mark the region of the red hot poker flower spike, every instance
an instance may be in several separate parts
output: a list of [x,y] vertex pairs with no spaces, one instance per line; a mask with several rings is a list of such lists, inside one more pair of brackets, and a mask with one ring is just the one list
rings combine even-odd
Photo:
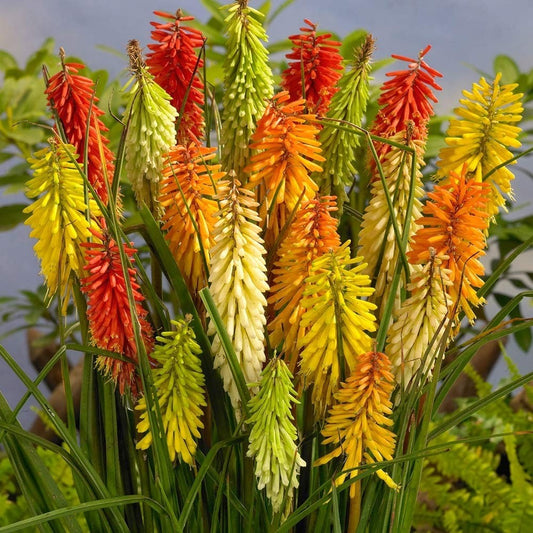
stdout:
[[[421,51],[417,59],[396,55],[391,55],[395,59],[408,62],[408,69],[391,72],[386,74],[390,79],[383,84],[378,102],[381,107],[376,118],[372,130],[372,134],[382,137],[388,138],[397,133],[406,130],[408,121],[414,124],[412,140],[425,140],[427,136],[427,124],[430,118],[434,114],[432,103],[438,101],[432,89],[441,90],[440,86],[435,82],[435,77],[442,77],[442,74],[428,65],[423,59],[432,47],[428,45],[425,49]],[[380,158],[388,151],[389,145],[382,145],[379,150]]]
[[[125,280],[121,263],[119,247],[115,241],[109,234],[102,219],[102,231],[90,230],[96,238],[95,242],[84,243],[87,275],[82,281],[82,291],[88,295],[88,309],[87,314],[94,343],[100,348],[118,353],[126,358],[131,359],[131,363],[114,358],[102,356],[98,357],[97,364],[102,371],[111,377],[118,386],[121,396],[129,389],[135,398],[138,392],[138,382],[134,364],[137,360],[137,350],[134,339],[134,333]],[[152,329],[146,318],[147,313],[140,303],[145,299],[139,291],[139,285],[135,279],[135,270],[130,266],[128,270],[131,286],[136,304],[135,309],[146,350],[151,351],[153,344]],[[127,256],[131,260],[136,251],[131,242],[129,247],[124,243],[124,250]]]
[[[106,179],[111,182],[114,171],[114,156],[108,146],[109,140],[101,134],[108,130],[99,118],[105,113],[97,107],[98,98],[94,96],[94,83],[91,79],[78,74],[79,70],[84,69],[85,65],[77,63],[64,63],[64,50],[60,50],[62,70],[50,77],[46,91],[49,106],[56,111],[61,122],[68,142],[73,145],[79,157],[81,166],[87,159],[87,172],[89,181],[102,201],[107,204],[108,194]],[[87,123],[90,115],[90,122],[88,139],[86,141]],[[87,144],[87,156],[84,155]]]
[[157,84],[161,86],[172,98],[171,102],[181,116],[177,133],[178,144],[188,145],[190,141],[197,141],[204,137],[204,119],[203,115],[204,95],[204,85],[199,75],[204,62],[198,59],[196,50],[202,47],[205,41],[203,34],[196,29],[183,25],[184,22],[193,21],[194,17],[184,16],[179,9],[175,15],[154,10],[154,14],[164,18],[166,22],[150,22],[156,28],[151,33],[151,38],[157,42],[147,45],[151,51],[147,56],[146,63]]
[[[282,73],[282,87],[290,93],[291,101],[304,98],[309,112],[321,115],[325,114],[329,106],[332,97],[338,90],[335,86],[341,77],[344,69],[342,63],[343,59],[338,50],[341,45],[338,41],[331,40],[331,34],[316,35],[317,25],[306,19],[304,21],[309,27],[300,28],[301,34],[288,37],[293,43],[293,51],[286,56],[290,61],[288,68]],[[302,91],[302,77],[304,81],[304,88]]]

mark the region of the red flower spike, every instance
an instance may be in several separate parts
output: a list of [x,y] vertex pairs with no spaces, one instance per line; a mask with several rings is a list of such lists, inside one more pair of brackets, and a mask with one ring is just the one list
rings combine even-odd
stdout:
[[[138,377],[135,370],[135,364],[138,360],[131,314],[118,245],[106,230],[105,222],[102,218],[102,231],[91,230],[96,239],[94,242],[82,243],[85,253],[87,276],[81,280],[83,292],[88,295],[88,309],[87,314],[93,341],[99,348],[115,352],[132,361],[126,362],[112,357],[98,356],[97,366],[117,384],[121,395],[130,390],[133,397],[137,396],[139,388]],[[143,340],[147,351],[151,351],[153,346],[152,329],[146,318],[147,312],[140,303],[145,299],[139,291],[139,285],[135,279],[136,271],[130,266],[128,272],[134,299],[136,303],[135,310],[139,323]],[[130,262],[136,251],[131,242],[129,246],[124,243],[124,250]]]
[[204,85],[199,75],[204,62],[198,58],[196,50],[204,45],[205,39],[201,32],[182,23],[192,21],[194,17],[183,15],[179,9],[175,15],[155,10],[154,14],[167,20],[163,22],[150,22],[156,29],[151,32],[151,37],[156,43],[147,45],[151,51],[147,56],[146,63],[155,80],[172,98],[171,103],[181,115],[177,136],[178,144],[188,145],[192,141],[197,142],[204,137],[204,119],[203,115],[204,95]]
[[[61,48],[60,55],[63,69],[48,79],[48,85],[45,92],[47,96],[50,108],[55,110],[60,120],[68,142],[74,146],[77,154],[81,157],[79,162],[81,166],[87,160],[87,176],[89,181],[102,201],[107,205],[108,197],[108,190],[106,178],[110,184],[113,178],[114,168],[114,155],[108,147],[109,140],[101,134],[108,130],[99,118],[105,113],[97,106],[98,99],[94,94],[94,82],[90,79],[77,73],[86,66],[79,63],[64,63],[64,52]],[[86,141],[87,123],[90,115],[90,121],[88,138]],[[85,148],[87,144],[87,157],[85,157]]]
[[[442,90],[434,79],[443,75],[428,65],[423,59],[432,47],[428,45],[425,49],[421,51],[417,59],[396,55],[391,55],[395,59],[408,62],[408,69],[391,72],[386,74],[390,79],[383,84],[378,102],[381,107],[375,120],[371,133],[377,136],[388,138],[402,131],[406,130],[408,121],[413,123],[412,140],[425,140],[427,136],[427,124],[430,118],[434,114],[432,103],[438,101],[432,90]],[[380,159],[389,151],[389,145],[381,144],[378,148]]]
[[[306,99],[307,108],[309,112],[321,115],[325,114],[329,106],[331,99],[337,90],[336,85],[342,74],[343,68],[343,59],[338,50],[342,43],[330,39],[331,34],[316,35],[317,25],[305,18],[304,23],[310,26],[300,28],[301,34],[288,37],[293,43],[293,51],[285,56],[291,61],[282,75],[282,87],[290,93],[291,100]],[[302,76],[305,84],[302,91]]]

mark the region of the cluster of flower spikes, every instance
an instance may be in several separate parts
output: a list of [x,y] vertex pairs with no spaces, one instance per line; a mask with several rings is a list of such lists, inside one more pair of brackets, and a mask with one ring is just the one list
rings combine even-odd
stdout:
[[247,456],[256,458],[255,473],[258,479],[258,490],[265,488],[275,513],[288,509],[292,500],[294,489],[298,487],[299,469],[306,465],[298,453],[297,442],[297,431],[293,421],[292,403],[298,403],[293,384],[293,377],[283,360],[276,357],[269,361],[262,373],[258,393],[248,402],[249,416],[246,422],[251,426]]
[[308,112],[319,115],[324,115],[327,111],[333,96],[339,89],[335,86],[343,74],[343,59],[338,50],[342,43],[331,39],[331,34],[317,35],[317,25],[307,19],[303,19],[306,26],[300,28],[301,34],[293,35],[289,37],[293,44],[293,50],[285,56],[290,60],[287,68],[282,74],[282,88],[289,92],[291,101],[304,99]]
[[193,20],[195,17],[183,15],[182,11],[178,10],[175,15],[159,11],[154,11],[155,15],[164,18],[166,22],[150,22],[156,28],[151,33],[151,39],[156,42],[147,45],[151,51],[147,55],[146,63],[156,83],[166,91],[171,97],[171,103],[178,112],[177,144],[187,145],[192,141],[199,141],[204,138],[204,118],[203,114],[204,96],[204,85],[199,73],[203,65],[203,60],[198,57],[196,50],[203,47],[205,39],[202,33],[198,30],[183,24]]
[[[71,272],[80,277],[83,273],[84,258],[80,244],[90,239],[90,228],[96,225],[94,218],[86,219],[88,205],[84,193],[83,179],[74,163],[78,156],[75,152],[75,146],[62,144],[53,137],[50,141],[50,146],[39,151],[32,157],[28,158],[34,176],[26,182],[26,196],[35,200],[23,210],[30,215],[25,221],[32,229],[30,236],[38,239],[34,249],[41,262],[41,271],[45,279],[49,296],[54,295],[58,290],[64,312],[68,304],[72,286]],[[89,201],[90,211],[94,215],[98,214],[98,209],[94,201]]]
[[339,214],[341,214],[343,204],[347,198],[345,188],[352,185],[356,171],[355,162],[357,149],[360,144],[360,136],[351,131],[339,126],[348,124],[361,127],[369,98],[369,86],[372,54],[374,50],[374,39],[369,33],[362,44],[355,50],[351,68],[344,73],[338,83],[338,91],[334,94],[329,106],[323,126],[319,134],[319,138],[325,159],[322,173],[313,173],[312,177],[320,187],[321,194],[328,195],[333,194],[337,196]]
[[[385,354],[373,351],[361,354],[353,371],[335,394],[336,403],[330,410],[322,434],[324,438],[323,444],[336,444],[337,448],[314,462],[316,466],[324,464],[345,453],[346,459],[343,469],[349,471],[336,477],[336,484],[342,484],[347,477],[353,478],[360,473],[358,469],[363,463],[370,464],[387,460],[392,460],[395,447],[395,434],[387,427],[394,425],[391,418],[392,408],[390,396],[395,385],[390,362]],[[399,486],[381,469],[375,472],[390,487],[398,491]],[[357,497],[358,482],[350,486],[350,498]]]
[[216,155],[216,149],[203,147],[192,141],[188,146],[175,145],[167,155],[167,165],[162,172],[164,177],[161,186],[159,201],[164,210],[162,218],[165,237],[181,272],[193,295],[207,284],[207,269],[209,262],[209,253],[213,240],[213,230],[216,220],[215,214],[218,210],[218,203],[214,200],[215,192],[214,186],[224,175],[219,164],[208,164]]
[[250,161],[250,138],[256,127],[257,122],[265,110],[267,99],[271,98],[273,93],[273,77],[268,61],[268,52],[263,43],[267,40],[266,32],[260,21],[265,17],[262,13],[248,5],[248,0],[237,0],[225,7],[228,13],[225,22],[225,29],[227,36],[227,52],[223,67],[224,73],[224,86],[221,137],[221,161],[225,170],[235,172],[240,181],[244,183],[245,176],[243,170]]
[[304,203],[297,212],[278,250],[278,258],[272,270],[273,280],[268,301],[271,308],[271,313],[276,315],[268,322],[268,327],[271,346],[278,347],[283,343],[281,351],[293,374],[297,366],[299,349],[298,344],[305,332],[301,325],[301,319],[304,311],[300,304],[304,289],[304,282],[310,273],[313,260],[330,251],[338,249],[340,245],[340,238],[337,232],[337,219],[330,214],[336,210],[336,197],[318,196]]
[[447,146],[440,150],[438,163],[438,177],[445,178],[451,170],[459,174],[466,163],[468,174],[478,181],[486,180],[491,186],[490,200],[487,205],[490,216],[496,215],[500,207],[505,207],[504,194],[512,198],[511,182],[514,178],[513,173],[504,165],[514,157],[509,148],[517,148],[521,146],[518,137],[521,130],[516,124],[522,119],[523,108],[521,102],[523,94],[514,92],[518,84],[501,84],[501,74],[497,74],[492,83],[488,83],[483,77],[472,86],[472,91],[463,91],[464,99],[459,100],[462,106],[454,110],[459,118],[452,118],[445,139]]
[[162,215],[162,209],[158,202],[160,187],[161,174],[165,155],[175,143],[175,120],[177,112],[170,102],[170,97],[155,81],[146,67],[138,41],[132,39],[128,44],[128,53],[132,75],[130,82],[132,84],[128,94],[128,101],[124,115],[128,126],[125,139],[125,171],[131,183],[138,205],[146,204],[157,219]]
[[86,67],[80,63],[64,63],[65,53],[60,48],[61,70],[47,80],[46,94],[50,108],[56,113],[68,143],[74,146],[74,152],[79,155],[79,165],[87,164],[87,178],[104,204],[108,202],[108,184],[112,181],[114,170],[114,156],[108,146],[109,141],[103,134],[108,130],[99,118],[105,113],[97,107],[98,99],[95,95],[94,81],[77,73]]
[[269,103],[252,137],[250,148],[259,151],[252,156],[251,161],[245,170],[250,173],[249,181],[251,185],[261,184],[263,198],[261,216],[266,223],[265,238],[265,245],[268,251],[275,244],[282,230],[293,213],[301,203],[313,198],[318,190],[318,186],[310,177],[311,172],[323,170],[317,163],[325,160],[320,154],[320,144],[317,139],[318,129],[314,124],[309,122],[315,116],[303,114],[304,100],[289,102],[289,94],[284,91],[277,94]]
[[373,332],[376,328],[373,311],[376,306],[363,298],[372,294],[373,289],[370,285],[370,278],[361,272],[365,267],[361,257],[350,258],[349,240],[337,249],[324,254],[313,261],[310,274],[306,280],[301,303],[304,313],[301,319],[301,327],[305,328],[306,333],[299,341],[301,362],[300,371],[306,387],[312,385],[312,399],[316,420],[323,418],[333,401],[333,397],[345,375],[354,370],[359,355],[371,349],[372,340],[367,332]]
[[[107,229],[105,221],[102,217],[99,229],[90,228],[95,240],[91,241],[80,244],[85,250],[86,265],[84,267],[86,274],[81,280],[82,291],[87,294],[87,315],[93,342],[98,347],[118,354],[129,361],[107,356],[98,356],[97,366],[118,385],[119,392],[123,395],[129,390],[135,399],[139,390],[139,385],[135,365],[138,359],[134,321],[138,321],[139,332],[147,352],[151,351],[153,344],[152,328],[146,318],[147,312],[142,305],[144,298],[139,290],[139,285],[136,280],[136,272],[131,264],[136,250],[131,244],[123,243],[123,251],[127,262],[126,269],[127,280],[122,265],[119,245]],[[127,283],[131,288],[131,292],[135,305],[134,310],[130,307]]]
[[[201,369],[201,362],[199,356],[201,349],[195,339],[195,335],[189,324],[191,318],[189,314],[185,319],[171,320],[174,331],[166,331],[156,338],[158,343],[151,355],[153,366],[152,373],[167,442],[170,460],[174,461],[176,457],[193,467],[197,444],[195,439],[200,439],[200,431],[204,426],[202,420],[203,408],[206,404],[204,385],[205,379]],[[137,443],[137,449],[147,449],[151,444],[153,439],[147,407],[146,397],[142,395],[135,408],[140,414],[137,432],[146,434]]]
[[[216,306],[232,343],[246,383],[250,384],[259,382],[262,368],[266,358],[264,344],[265,313],[266,301],[265,294],[268,288],[265,259],[266,252],[260,235],[259,218],[253,191],[240,187],[240,183],[236,178],[229,182],[219,182],[217,198],[220,204],[220,210],[217,214],[217,220],[213,230],[213,245],[211,249],[210,288]],[[222,344],[217,334],[213,341],[214,366],[219,369],[226,390],[236,411],[240,417],[240,396]],[[215,326],[210,322],[208,333],[215,334]]]
[[[438,102],[432,90],[441,90],[440,86],[435,82],[435,77],[442,77],[441,73],[429,66],[423,59],[432,47],[428,45],[425,49],[420,52],[417,59],[407,57],[399,55],[391,55],[396,59],[408,62],[408,69],[391,72],[386,74],[390,79],[383,84],[378,102],[380,107],[371,131],[374,136],[389,138],[402,131],[406,131],[408,122],[412,123],[411,139],[425,141],[427,137],[427,129],[428,121],[434,113],[431,101]],[[390,144],[379,143],[377,147],[380,162],[390,149]]]

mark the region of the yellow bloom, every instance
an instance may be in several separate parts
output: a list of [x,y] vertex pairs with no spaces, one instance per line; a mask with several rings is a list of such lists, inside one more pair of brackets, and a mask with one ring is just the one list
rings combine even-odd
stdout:
[[283,342],[281,351],[289,363],[291,371],[295,370],[298,359],[298,340],[305,334],[305,329],[301,327],[301,318],[304,311],[300,304],[304,288],[304,280],[309,276],[312,263],[315,258],[331,250],[336,250],[340,245],[340,238],[337,232],[338,220],[330,214],[336,210],[334,197],[316,197],[303,205],[298,211],[278,251],[279,259],[275,265],[269,303],[277,314],[268,324],[271,345],[277,348]]
[[[310,276],[306,279],[301,305],[304,310],[300,326],[308,329],[306,335],[299,340],[301,350],[301,372],[305,380],[305,386],[313,385],[312,395],[316,418],[320,418],[325,414],[344,375],[352,371],[355,367],[358,355],[366,352],[371,348],[372,340],[366,332],[376,331],[375,318],[371,311],[375,309],[375,305],[360,298],[372,295],[369,276],[360,272],[367,266],[361,262],[362,257],[350,258],[349,240],[336,251],[332,251],[321,256],[314,260]],[[343,343],[338,345],[339,335]]]
[[258,394],[249,401],[250,418],[246,422],[251,426],[247,456],[255,459],[255,473],[258,479],[258,489],[266,488],[267,497],[271,500],[274,513],[285,510],[290,506],[294,489],[298,487],[298,477],[300,468],[305,465],[298,452],[296,443],[297,432],[293,422],[294,417],[291,410],[291,403],[297,403],[292,381],[293,377],[284,362],[274,357],[265,368],[262,374]]
[[[264,337],[266,299],[265,294],[268,289],[263,242],[259,235],[261,230],[258,225],[257,203],[253,199],[254,192],[239,187],[240,183],[236,179],[231,185],[227,182],[220,183],[218,198],[221,206],[213,232],[213,246],[211,250],[210,287],[213,298],[233,345],[246,382],[255,383],[259,380],[263,364],[265,360]],[[214,366],[220,370],[225,390],[229,393],[234,408],[239,409],[240,399],[235,382],[219,337],[215,336],[213,342]],[[215,327],[210,323],[209,334],[215,333]]]
[[[437,164],[439,168],[438,175],[445,178],[451,170],[460,174],[463,164],[467,163],[467,171],[475,176],[477,181],[482,181],[491,170],[514,156],[509,149],[521,147],[518,137],[521,130],[516,124],[522,119],[523,108],[521,102],[522,94],[513,92],[518,84],[500,84],[502,74],[498,73],[493,82],[489,83],[482,77],[478,83],[474,83],[471,91],[463,91],[464,98],[459,101],[463,105],[455,110],[459,118],[451,119],[446,138],[447,147],[442,148],[439,154],[440,159]],[[487,208],[490,215],[497,214],[499,206],[504,206],[505,202],[503,195],[512,196],[511,182],[514,178],[513,173],[504,166],[494,172],[487,180],[491,186],[491,196]]]
[[[360,472],[356,469],[363,464],[370,464],[386,460],[392,460],[395,447],[395,434],[387,427],[393,424],[389,416],[392,412],[392,405],[390,401],[390,395],[394,387],[394,378],[390,371],[390,362],[385,354],[377,352],[369,352],[359,356],[354,371],[335,395],[336,403],[329,412],[325,427],[321,433],[324,437],[323,444],[337,444],[335,449],[315,462],[315,466],[322,465],[342,454],[346,455],[345,470],[355,469],[340,475],[336,480],[336,484],[342,484],[347,477],[356,477]],[[381,469],[375,473],[390,487],[398,491],[399,486]],[[350,486],[350,497],[356,497],[356,484]]]
[[[399,248],[391,220],[391,216],[384,188],[381,179],[376,179],[372,184],[370,204],[365,209],[359,237],[360,253],[368,264],[365,271],[375,282],[375,291],[372,300],[380,307],[380,316],[389,294],[389,288],[394,276],[396,264],[399,259]],[[421,215],[421,199],[424,194],[420,169],[422,164],[425,145],[424,141],[407,139],[405,132],[401,132],[390,139],[405,144],[415,150],[416,156],[414,181],[414,200],[410,220],[406,220],[411,183],[411,175],[412,155],[399,148],[391,146],[382,164],[388,191],[394,210],[393,214],[401,236],[409,222],[409,237],[417,231],[415,222]],[[404,285],[399,285],[398,292]],[[401,282],[406,282],[403,276]]]
[[[33,171],[33,177],[26,183],[26,195],[30,198],[37,198],[31,205],[25,208],[24,212],[30,214],[25,223],[33,228],[29,236],[39,239],[33,248],[41,263],[41,268],[50,296],[58,290],[65,306],[68,304],[72,284],[70,276],[72,270],[78,277],[83,274],[84,258],[80,244],[88,240],[91,235],[90,227],[96,228],[94,221],[89,222],[86,217],[87,205],[84,195],[84,185],[83,178],[70,158],[77,159],[73,146],[60,144],[51,139],[50,146],[41,150],[28,160]],[[97,205],[91,200],[89,209],[94,216],[98,214]]]
[[446,320],[451,302],[446,293],[451,284],[448,271],[441,268],[442,258],[433,255],[428,263],[423,266],[417,265],[407,288],[411,296],[405,300],[396,314],[394,323],[389,327],[386,349],[392,363],[396,381],[406,389],[414,374],[420,371],[425,376],[430,375],[446,329]]
[[[197,445],[195,440],[201,437],[199,430],[204,427],[202,421],[202,407],[206,405],[204,382],[199,355],[201,350],[195,339],[195,334],[184,319],[170,321],[177,330],[162,333],[157,339],[159,343],[150,357],[159,365],[153,368],[154,387],[157,391],[160,410],[171,461],[177,457],[192,466]],[[148,449],[152,442],[152,436],[144,395],[138,402],[135,409],[141,412],[137,432],[146,434],[137,444],[137,449]]]

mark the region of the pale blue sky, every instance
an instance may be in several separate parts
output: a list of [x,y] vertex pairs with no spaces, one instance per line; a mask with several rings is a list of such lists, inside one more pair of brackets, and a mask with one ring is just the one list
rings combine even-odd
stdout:
[[[374,34],[377,41],[376,58],[384,58],[393,53],[412,56],[430,43],[433,48],[427,58],[428,63],[443,73],[444,77],[439,82],[443,88],[437,109],[441,113],[449,113],[456,105],[462,89],[468,88],[480,76],[466,65],[471,64],[491,74],[494,55],[505,54],[512,56],[523,70],[533,69],[533,43],[531,27],[533,19],[533,0],[432,0],[296,0],[275,22],[269,31],[272,42],[297,32],[304,18],[309,18],[323,29],[333,30],[342,37],[358,28],[364,28]],[[0,0],[0,49],[6,49],[22,62],[50,36],[71,55],[78,56],[93,69],[106,68],[116,75],[126,66],[119,58],[97,49],[96,45],[103,44],[122,51],[130,38],[137,38],[144,47],[149,39],[153,9],[173,12],[181,7],[205,22],[209,15],[199,0],[149,2],[144,0]],[[16,231],[0,234],[0,295],[13,294],[23,288],[34,289],[39,281],[39,268],[32,251],[33,242],[28,239],[28,228],[19,226]],[[23,334],[5,341],[5,347],[23,363],[27,360]],[[520,174],[516,181],[518,202],[532,201],[532,181]],[[14,380],[0,361],[0,389],[6,389],[6,384]],[[520,353],[517,360],[524,369],[532,366]],[[14,402],[20,393],[7,390],[10,401]],[[256,7],[263,2],[251,0],[250,4]],[[280,5],[282,0],[271,0],[274,6]],[[0,203],[5,203],[7,198],[0,198]]]

